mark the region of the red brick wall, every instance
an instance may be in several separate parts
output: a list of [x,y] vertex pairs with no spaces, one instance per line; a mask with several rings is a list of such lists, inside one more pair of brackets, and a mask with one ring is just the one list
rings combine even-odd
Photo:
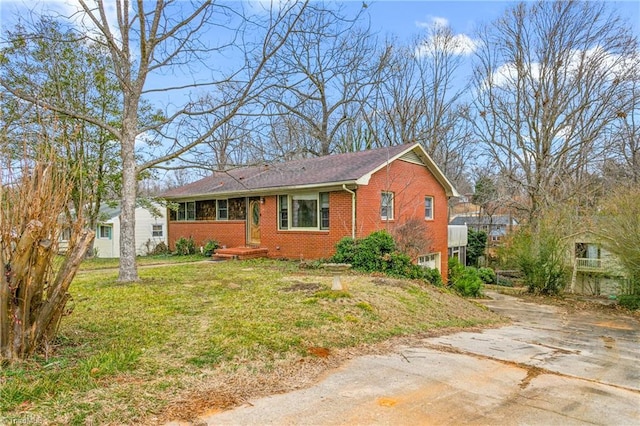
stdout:
[[335,245],[343,236],[351,236],[351,194],[345,191],[331,192],[329,202],[330,208],[329,212],[330,230],[324,231],[304,231],[278,230],[277,215],[277,196],[265,197],[265,202],[261,206],[261,246],[269,248],[269,257],[275,257],[295,259],[312,259],[327,258],[335,254]]
[[209,240],[216,240],[222,245],[229,247],[245,246],[246,242],[246,228],[245,221],[169,221],[168,228],[168,238],[170,250],[175,250],[175,241],[182,237],[186,238],[193,237],[197,246],[203,246]]
[[[399,226],[412,217],[427,223],[427,227],[425,237],[432,242],[430,252],[441,252],[441,273],[446,279],[447,267],[448,207],[447,199],[444,189],[425,167],[403,161],[396,161],[389,166],[375,173],[371,178],[368,185],[357,188],[357,217],[358,225],[357,234],[358,238],[364,237],[377,230],[385,229],[392,233],[394,227]],[[383,221],[380,216],[381,192],[394,192],[394,220]],[[425,196],[432,196],[434,200],[434,220],[424,220],[424,200]]]

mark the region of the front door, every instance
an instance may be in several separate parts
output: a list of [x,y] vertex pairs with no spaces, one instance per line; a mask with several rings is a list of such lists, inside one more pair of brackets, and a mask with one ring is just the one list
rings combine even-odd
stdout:
[[249,243],[252,245],[260,245],[260,204],[259,200],[251,200],[249,206]]

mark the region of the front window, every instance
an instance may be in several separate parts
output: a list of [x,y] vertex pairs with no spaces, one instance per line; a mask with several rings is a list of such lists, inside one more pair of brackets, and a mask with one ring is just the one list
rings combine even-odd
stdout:
[[177,218],[178,221],[182,221],[195,220],[196,216],[196,204],[194,200],[190,202],[183,202],[179,203],[178,207]]
[[220,220],[227,220],[228,218],[228,200],[224,199],[226,200],[217,200],[216,205],[217,203],[217,219]]
[[291,197],[292,225],[293,228],[318,228],[318,203],[317,196],[311,195],[312,196],[304,195],[296,195]]
[[112,227],[107,225],[99,225],[98,228],[98,238],[101,239],[111,239],[112,237]]
[[278,220],[279,229],[283,230],[290,229],[319,229],[324,230],[329,228],[329,193],[314,193],[312,194],[304,194],[282,195],[278,196],[278,207],[279,211]]
[[392,220],[394,216],[393,215],[393,192],[382,192],[381,199],[381,220]]
[[434,205],[434,201],[433,197],[429,196],[425,197],[425,219],[428,220],[432,220],[434,217],[434,211],[433,209]]

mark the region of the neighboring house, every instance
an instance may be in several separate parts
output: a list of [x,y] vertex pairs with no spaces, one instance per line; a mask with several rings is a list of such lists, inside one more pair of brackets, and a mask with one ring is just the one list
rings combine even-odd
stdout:
[[345,236],[362,238],[377,230],[386,229],[393,233],[393,228],[417,222],[425,231],[421,237],[430,242],[430,249],[418,256],[418,263],[435,266],[446,275],[448,198],[457,195],[456,190],[420,145],[412,144],[231,170],[227,172],[217,172],[212,176],[166,192],[161,196],[179,205],[178,209],[169,211],[169,239],[172,248],[179,237],[193,237],[198,245],[203,245],[208,239],[214,239],[229,250],[234,247],[259,247],[267,256],[275,258],[308,259],[328,258],[334,254],[336,243]]
[[493,216],[473,214],[466,214],[454,217],[450,222],[451,225],[466,225],[470,228],[476,231],[484,231],[487,235],[488,245],[496,244],[502,241],[507,234],[517,228],[519,224],[516,219],[509,215],[493,215]]
[[457,259],[461,265],[466,265],[466,252],[468,244],[468,229],[467,225],[448,225],[448,257]]
[[625,286],[629,284],[625,274],[616,256],[606,250],[603,243],[609,238],[594,231],[583,231],[564,238],[567,244],[567,261],[572,271],[571,280],[568,292],[587,295],[615,295],[627,292]]
[[[152,208],[137,206],[135,210],[135,228],[136,254],[141,255],[146,255],[160,242],[167,244],[166,213],[166,208],[155,203]],[[100,209],[94,244],[94,249],[98,257],[109,258],[120,258],[120,221],[119,217],[121,210],[119,205],[112,207],[105,204]],[[60,247],[62,251],[66,250],[69,236],[68,231],[62,233]]]

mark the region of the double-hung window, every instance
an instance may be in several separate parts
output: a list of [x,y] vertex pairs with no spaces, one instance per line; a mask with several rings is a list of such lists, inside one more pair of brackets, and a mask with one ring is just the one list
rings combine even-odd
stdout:
[[425,211],[425,219],[428,220],[433,220],[434,218],[434,198],[431,196],[426,196],[425,199],[424,203]]
[[109,239],[109,241],[112,237],[112,226],[108,225],[99,225],[98,228],[98,238],[101,239]]
[[278,196],[278,223],[279,229],[284,230],[291,229],[322,230],[329,229],[329,193],[307,193],[303,194],[282,195]]
[[227,220],[228,218],[228,200],[225,199],[221,199],[216,201],[216,216],[217,220]]
[[380,207],[381,215],[381,220],[392,220],[394,217],[394,196],[393,192],[382,192],[381,197],[381,209]]
[[196,214],[196,204],[194,200],[190,202],[183,202],[179,203],[178,207],[177,218],[178,221],[184,221],[195,220]]
[[152,237],[163,237],[163,225],[161,224],[153,224],[152,227]]
[[329,193],[320,193],[320,229],[329,229]]
[[288,209],[288,195],[279,195],[278,198],[279,210],[278,221],[279,229],[285,229],[285,230],[289,228]]

